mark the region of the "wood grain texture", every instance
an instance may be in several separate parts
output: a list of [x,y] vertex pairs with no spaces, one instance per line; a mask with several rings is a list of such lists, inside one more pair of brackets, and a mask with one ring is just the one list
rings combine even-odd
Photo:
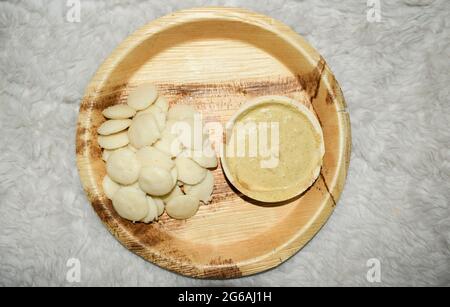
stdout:
[[[200,8],[181,11],[155,20],[133,34],[120,45],[101,66],[88,86],[80,108],[76,140],[77,163],[82,184],[93,207],[104,224],[119,241],[131,251],[162,267],[184,275],[202,278],[235,278],[260,272],[277,266],[302,248],[319,230],[330,216],[343,189],[349,162],[351,146],[350,123],[344,99],[338,84],[323,58],[297,34],[281,23],[268,17],[241,9],[227,8]],[[186,221],[172,220],[165,213],[158,222],[150,225],[138,223],[134,224],[119,217],[102,190],[101,181],[105,173],[105,164],[102,160],[96,130],[104,121],[101,111],[106,107],[125,102],[129,91],[142,82],[153,82],[171,104],[190,104],[203,113],[205,121],[218,121],[225,123],[239,106],[250,98],[265,95],[282,95],[294,98],[305,95],[313,107],[322,126],[326,150],[321,174],[313,186],[302,195],[289,202],[269,206],[247,199],[235,191],[226,180],[220,167],[214,171],[215,185],[212,205],[201,207],[196,216]]]

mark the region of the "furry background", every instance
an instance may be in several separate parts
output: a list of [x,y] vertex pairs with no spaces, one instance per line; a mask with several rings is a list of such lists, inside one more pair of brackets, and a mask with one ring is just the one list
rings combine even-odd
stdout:
[[[369,23],[366,18],[367,1],[267,1],[190,1],[81,0],[81,23],[66,22],[66,1],[4,1],[0,2],[0,170],[0,285],[74,285],[66,282],[67,260],[73,256],[81,261],[81,283],[75,285],[150,285],[154,286],[197,285],[299,286],[304,285],[450,285],[450,100],[450,1],[428,0],[381,1],[381,23]],[[90,206],[81,187],[75,164],[74,143],[78,107],[86,86],[100,64],[120,42],[139,27],[158,17],[179,9],[205,5],[240,6],[267,14],[289,25],[308,40],[326,59],[340,83],[349,107],[353,137],[353,152],[347,184],[335,212],[322,230],[302,251],[274,270],[251,277],[226,281],[202,281],[183,277],[156,267],[126,250],[106,230]],[[371,257],[381,260],[381,284],[371,284],[366,280],[367,262]]]

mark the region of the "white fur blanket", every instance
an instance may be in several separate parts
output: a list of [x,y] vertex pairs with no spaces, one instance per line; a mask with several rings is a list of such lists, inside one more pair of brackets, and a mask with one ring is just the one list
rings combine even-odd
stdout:
[[[319,1],[267,0],[193,1],[81,0],[80,23],[66,21],[66,0],[11,1],[0,1],[0,166],[0,285],[147,285],[151,286],[202,285],[294,286],[309,285],[446,285],[450,284],[450,0],[380,0],[381,22],[369,22],[366,13],[378,1]],[[79,104],[85,88],[98,66],[121,41],[140,26],[155,18],[179,9],[205,5],[241,6],[270,15],[289,25],[306,38],[324,56],[340,83],[349,106],[353,133],[353,152],[347,184],[335,212],[322,230],[302,251],[274,270],[246,278],[224,281],[202,281],[179,276],[150,264],[126,250],[106,230],[88,203],[80,184],[75,163],[75,129]],[[80,265],[80,283],[69,283],[67,261],[76,257]],[[367,271],[380,263],[380,283],[372,283],[378,275]]]

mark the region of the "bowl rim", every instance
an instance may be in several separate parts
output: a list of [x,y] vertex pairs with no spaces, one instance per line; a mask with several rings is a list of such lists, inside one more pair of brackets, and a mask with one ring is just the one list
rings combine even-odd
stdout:
[[[306,105],[299,101],[289,97],[278,95],[267,95],[253,98],[244,103],[232,116],[226,123],[225,133],[220,152],[221,165],[225,175],[230,183],[240,192],[246,196],[257,201],[268,203],[274,203],[288,201],[305,192],[318,178],[323,163],[323,159],[325,152],[325,145],[322,128],[312,107],[308,108]],[[269,192],[263,197],[255,197],[255,195],[251,195],[241,188],[239,184],[236,183],[235,177],[229,167],[226,157],[228,138],[237,120],[246,112],[257,107],[266,104],[273,104],[286,105],[292,107],[307,117],[308,121],[312,124],[314,131],[319,134],[320,140],[319,148],[320,162],[314,170],[312,178],[304,184],[299,186],[298,190],[294,193],[287,194],[283,197],[275,198]]]

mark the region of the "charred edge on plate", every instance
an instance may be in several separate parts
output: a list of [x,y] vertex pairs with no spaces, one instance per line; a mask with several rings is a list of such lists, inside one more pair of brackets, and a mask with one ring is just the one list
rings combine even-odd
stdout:
[[[292,93],[305,90],[312,100],[317,96],[320,85],[321,76],[325,66],[325,61],[321,58],[314,69],[310,73],[293,77],[281,77],[276,80],[249,80],[226,83],[190,83],[186,84],[166,83],[158,84],[159,91],[166,95],[180,97],[218,97],[222,96],[226,93],[235,94],[243,96],[255,96]],[[93,96],[86,96],[83,100],[80,107],[80,112],[91,110],[103,110],[108,107],[120,103],[125,103],[128,94],[127,85],[121,84],[99,93],[95,99]]]
[[218,97],[222,96],[226,93],[235,94],[243,96],[245,95],[254,96],[273,94],[289,93],[302,90],[301,86],[296,78],[285,77],[287,78],[280,78],[277,80],[250,80],[238,82],[226,83],[211,83],[207,84],[203,83],[173,84],[163,83],[165,84],[158,84],[161,91],[171,96],[186,97]]
[[313,101],[317,96],[319,92],[321,81],[322,76],[326,63],[324,59],[321,56],[315,67],[311,72],[303,75],[297,75],[297,79],[300,84],[310,97],[311,103],[313,103]]
[[331,89],[327,92],[326,103],[327,104],[333,104],[338,97],[340,97],[343,95],[341,89],[334,76],[335,75],[331,75]]
[[322,172],[321,170],[320,175],[321,179],[322,178],[324,185],[333,203],[333,207],[337,206],[336,205],[336,202],[333,195],[330,190],[328,185]]
[[89,198],[91,202],[91,204],[97,214],[103,222],[109,225],[109,224],[117,215],[109,208],[112,208],[112,204],[111,200],[107,199],[105,195],[104,199],[103,199],[96,194],[90,191],[87,192]]
[[223,259],[219,258],[211,260],[209,264],[211,266],[204,270],[201,277],[205,278],[214,279],[237,278],[242,276],[242,272],[238,267],[233,261],[232,259]]
[[101,159],[102,155],[102,150],[94,140],[95,140],[97,136],[96,127],[86,128],[78,125],[77,129],[76,144],[76,155],[84,155],[84,153],[88,152],[90,158],[97,159]]
[[127,86],[124,84],[118,85],[103,91],[99,92],[97,98],[90,95],[86,96],[82,101],[80,108],[80,112],[84,112],[90,110],[98,110],[102,111],[106,108],[119,103],[120,102],[125,102],[127,95]]

